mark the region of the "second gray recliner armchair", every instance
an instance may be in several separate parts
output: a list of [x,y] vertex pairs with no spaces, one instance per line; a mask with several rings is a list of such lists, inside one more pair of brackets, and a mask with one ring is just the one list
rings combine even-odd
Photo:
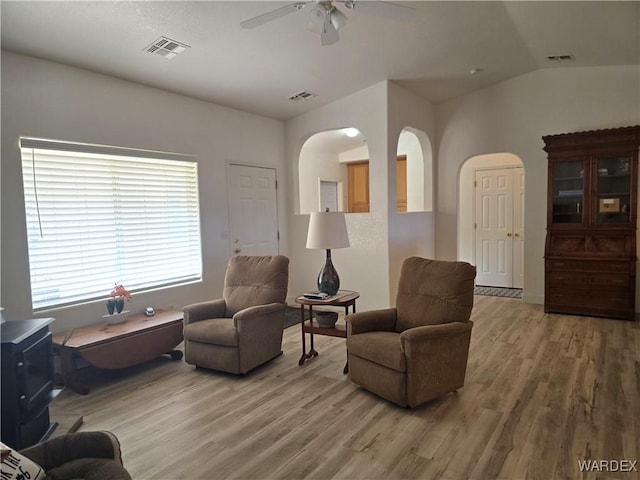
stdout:
[[410,257],[403,262],[397,293],[396,307],[347,315],[347,342],[349,373],[350,379],[364,388],[399,405],[412,407],[464,386],[471,334],[473,323],[470,319],[474,297],[475,267],[465,262],[448,262],[415,257]]
[[243,374],[281,354],[287,291],[289,258],[280,256],[235,256],[230,259],[226,271],[223,298],[184,307],[184,339],[185,361],[196,366],[237,374]]

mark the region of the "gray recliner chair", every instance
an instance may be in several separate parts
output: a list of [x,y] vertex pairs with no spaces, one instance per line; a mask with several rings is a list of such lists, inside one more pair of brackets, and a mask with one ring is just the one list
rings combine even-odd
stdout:
[[44,480],[65,480],[74,479],[97,480],[131,480],[131,476],[123,466],[119,441],[114,434],[104,431],[96,431],[94,432],[78,432],[65,434],[28,448],[24,449],[20,453],[34,462],[42,468],[46,475]]
[[230,259],[226,271],[223,298],[184,307],[184,339],[185,361],[196,366],[237,374],[243,374],[281,354],[281,348],[285,317],[289,258],[280,256],[235,256]]
[[465,262],[451,262],[412,257],[403,261],[395,308],[357,313],[346,316],[348,362],[350,379],[364,388],[399,405],[412,407],[462,387],[464,383],[472,328],[473,324],[470,320],[474,297],[475,267]]

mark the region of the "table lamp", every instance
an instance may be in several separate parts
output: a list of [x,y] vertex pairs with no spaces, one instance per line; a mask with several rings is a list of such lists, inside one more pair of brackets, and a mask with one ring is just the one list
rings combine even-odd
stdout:
[[324,212],[312,212],[310,216],[306,248],[311,249],[326,249],[326,261],[317,278],[317,285],[318,291],[325,293],[331,296],[335,295],[339,289],[340,283],[338,274],[333,265],[331,259],[331,249],[349,247],[349,240],[346,225],[345,217],[343,212],[329,212],[328,209]]

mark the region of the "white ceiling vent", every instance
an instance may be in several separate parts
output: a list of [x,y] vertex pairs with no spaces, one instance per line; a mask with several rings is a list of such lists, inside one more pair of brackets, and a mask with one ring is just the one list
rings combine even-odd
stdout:
[[160,38],[143,49],[148,53],[152,53],[157,54],[166,59],[171,59],[183,52],[191,46],[165,37],[160,37]]
[[574,61],[574,59],[573,55],[567,54],[563,55],[553,55],[547,56],[547,60],[553,62],[570,62]]
[[302,91],[300,92],[295,94],[289,97],[289,99],[298,102],[309,100],[318,96],[317,94],[312,92],[306,91]]

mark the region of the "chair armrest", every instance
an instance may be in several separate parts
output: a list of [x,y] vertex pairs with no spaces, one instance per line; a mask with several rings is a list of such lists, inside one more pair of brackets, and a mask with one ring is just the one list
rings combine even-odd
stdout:
[[408,356],[412,350],[421,350],[421,345],[425,345],[431,341],[446,342],[450,339],[460,337],[469,336],[474,323],[469,321],[467,322],[454,322],[443,324],[422,326],[413,328],[403,331],[400,335],[400,339],[402,348]]
[[226,303],[223,298],[211,301],[204,302],[188,305],[183,308],[184,318],[184,325],[207,319],[216,318],[224,318],[226,313]]
[[350,314],[346,316],[347,332],[347,336],[373,331],[393,331],[395,327],[397,316],[397,312],[396,308],[375,310]]
[[[249,324],[255,323],[254,321],[276,314],[280,316],[286,307],[286,305],[282,303],[272,303],[270,304],[260,305],[249,307],[238,312],[233,316],[234,324],[241,335],[244,328],[248,328]],[[282,328],[284,328],[284,324],[283,322]]]
[[20,451],[21,454],[37,463],[46,471],[53,469],[73,460],[81,458],[98,458],[113,459],[122,465],[120,445],[114,434],[104,431],[97,431],[93,432],[78,432],[65,434]]

